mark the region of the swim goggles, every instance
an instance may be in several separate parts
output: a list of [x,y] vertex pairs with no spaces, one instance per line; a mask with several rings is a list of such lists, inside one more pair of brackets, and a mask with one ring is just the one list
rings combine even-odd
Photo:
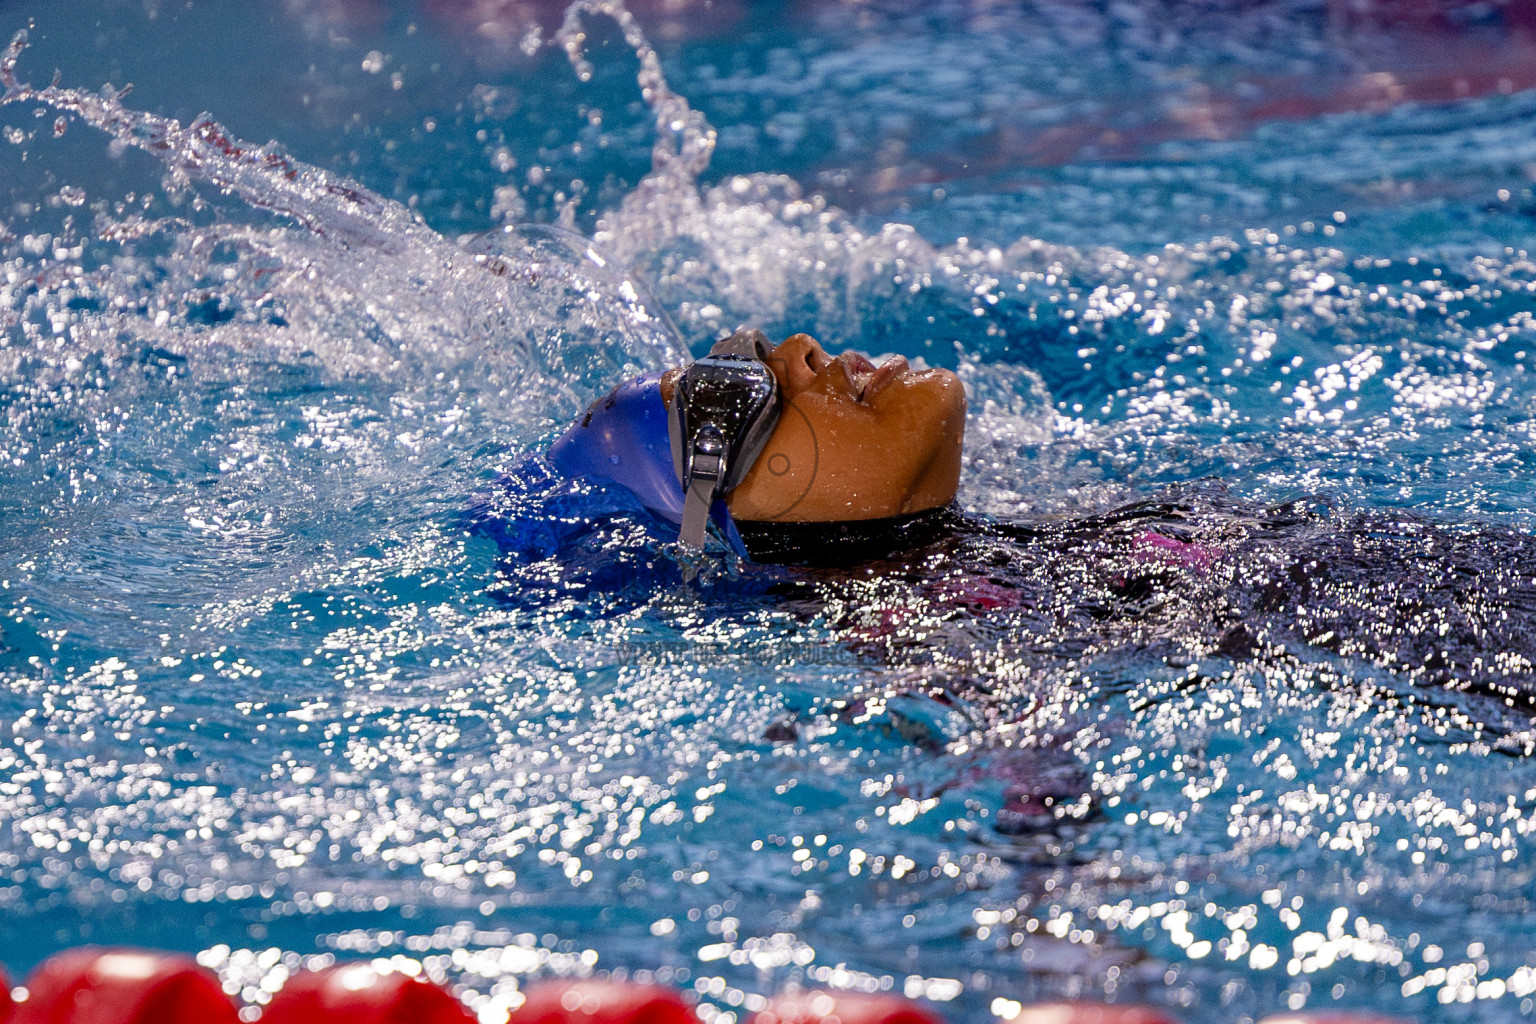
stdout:
[[628,379],[599,400],[551,446],[548,455],[553,467],[567,476],[608,481],[627,487],[647,508],[680,525],[679,545],[692,550],[702,549],[709,520],[713,518],[727,544],[746,558],[747,551],[722,499],[737,486],[763,450],[778,421],[781,405],[776,379],[765,361],[770,349],[764,333],[746,328],[715,344],[708,355],[689,365],[678,380],[670,405],[661,399],[659,372]]
[[709,354],[688,366],[676,386],[667,421],[674,468],[686,494],[678,542],[685,548],[699,549],[703,546],[709,511],[717,497],[723,497],[737,486],[760,455],[779,420],[780,402],[777,380],[766,362],[770,348],[766,337],[760,330],[743,328],[713,346]]

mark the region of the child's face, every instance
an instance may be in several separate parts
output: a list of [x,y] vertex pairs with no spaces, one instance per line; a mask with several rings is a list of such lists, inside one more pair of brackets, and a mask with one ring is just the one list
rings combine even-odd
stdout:
[[[938,507],[952,501],[958,486],[966,402],[959,378],[947,370],[913,371],[900,356],[877,368],[865,356],[849,351],[833,359],[809,335],[795,334],[776,347],[767,361],[779,383],[782,406],[780,421],[763,452],[727,501],[734,518],[745,521],[837,521],[891,517]],[[663,380],[663,397],[670,401],[672,380]]]

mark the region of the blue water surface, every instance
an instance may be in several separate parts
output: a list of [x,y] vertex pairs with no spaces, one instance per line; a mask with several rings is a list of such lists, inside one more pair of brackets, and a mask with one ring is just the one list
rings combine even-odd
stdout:
[[[9,0],[0,10],[8,54],[0,133],[0,958],[15,980],[52,951],[91,941],[192,951],[255,1011],[299,967],[360,956],[449,983],[489,1021],[537,977],[597,974],[657,980],[697,992],[703,1020],[729,1024],[794,986],[887,990],[929,1000],[952,1021],[1011,1020],[1031,1000],[1085,998],[1162,1004],[1191,1024],[1256,1020],[1283,1009],[1378,1008],[1413,1020],[1497,1022],[1536,1017],[1535,555],[1531,544],[1536,42],[1516,5],[1406,5],[1402,16],[1325,4],[773,3],[506,5],[421,1]],[[685,586],[659,527],[619,495],[549,479],[536,453],[611,380],[677,363],[740,323],[957,369],[971,395],[962,507],[1039,531],[926,563],[833,573],[719,562]],[[1136,501],[1142,518],[1077,522]]]

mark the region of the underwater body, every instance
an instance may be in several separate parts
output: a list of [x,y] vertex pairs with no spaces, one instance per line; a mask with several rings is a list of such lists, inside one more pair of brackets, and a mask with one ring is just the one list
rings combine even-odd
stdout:
[[[1284,1009],[1369,1008],[1423,1021],[1509,1021],[1536,1016],[1536,543],[1532,539],[1536,43],[1513,5],[1403,4],[1400,20],[1330,5],[849,4],[667,5],[384,3],[37,2],[0,5],[0,257],[0,953],[13,979],[54,951],[88,942],[191,951],[256,1006],[302,965],[369,957],[449,983],[489,1020],[533,977],[595,974],[657,980],[698,993],[703,1018],[731,1024],[790,986],[887,990],[929,1000],[952,1021],[1009,1019],[1032,1000],[1082,998],[1161,1004],[1189,1023],[1254,1020]],[[684,584],[667,527],[618,489],[556,481],[539,453],[618,378],[675,365],[741,323],[957,370],[971,398],[959,504],[976,528],[898,559],[822,570],[716,561]]]

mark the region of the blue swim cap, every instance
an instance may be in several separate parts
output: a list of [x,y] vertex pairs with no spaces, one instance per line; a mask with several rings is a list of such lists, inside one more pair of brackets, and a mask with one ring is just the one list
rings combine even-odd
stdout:
[[[566,476],[615,483],[629,489],[648,510],[674,523],[681,524],[686,495],[675,470],[668,425],[668,410],[660,392],[661,371],[629,378],[593,404],[549,449],[549,463]],[[710,515],[725,542],[741,557],[750,557],[723,500],[714,500]]]

